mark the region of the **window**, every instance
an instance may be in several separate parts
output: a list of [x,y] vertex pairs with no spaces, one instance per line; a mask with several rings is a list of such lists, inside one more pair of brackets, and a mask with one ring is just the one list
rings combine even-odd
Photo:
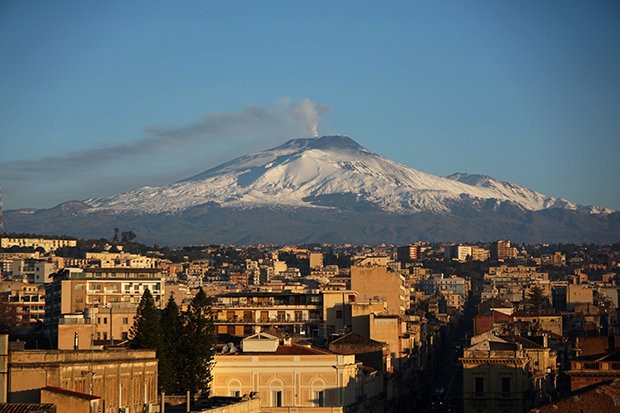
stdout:
[[240,397],[240,391],[238,390],[234,390],[230,391],[230,397]]
[[475,380],[475,393],[484,393],[484,378],[482,377],[476,377]]
[[123,317],[122,320],[122,324],[126,325],[127,323],[128,325],[128,317]]
[[128,332],[122,332],[121,335],[122,340],[127,340],[128,338]]
[[337,310],[336,313],[336,318],[338,319],[342,319],[343,317],[343,311],[341,310]]
[[282,407],[282,393],[281,389],[276,391],[272,391],[271,406],[274,407]]
[[313,402],[316,407],[321,407],[325,406],[325,391],[321,390],[322,391],[315,391],[314,394],[314,398]]
[[508,393],[511,391],[510,386],[511,385],[510,380],[511,382],[510,377],[502,377],[501,380],[501,392],[504,393]]
[[103,320],[103,324],[107,324],[107,317],[104,317]]

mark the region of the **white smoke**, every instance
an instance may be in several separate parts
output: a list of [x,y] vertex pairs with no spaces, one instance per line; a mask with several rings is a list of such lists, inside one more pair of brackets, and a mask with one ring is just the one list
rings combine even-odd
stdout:
[[[286,139],[303,136],[317,137],[322,114],[329,113],[332,109],[307,98],[300,100],[283,98],[270,105],[250,105],[235,111],[206,113],[189,123],[173,125],[168,124],[147,126],[142,137],[113,145],[98,147],[35,159],[25,159],[0,163],[0,174],[4,179],[5,188],[17,197],[32,200],[30,205],[18,206],[50,206],[67,199],[82,199],[98,195],[92,191],[94,187],[112,194],[146,184],[155,184],[179,178],[215,162],[282,143]],[[77,174],[81,174],[79,182],[72,178]],[[85,169],[90,174],[82,174]],[[120,172],[123,178],[117,179]],[[152,168],[157,164],[161,168]],[[54,200],[49,193],[54,193]],[[43,194],[48,194],[44,201]]]
[[322,104],[314,102],[307,98],[300,101],[293,101],[288,103],[287,107],[290,114],[294,120],[298,122],[300,126],[304,127],[314,138],[319,136],[318,128],[321,120],[321,114],[329,113],[332,109]]

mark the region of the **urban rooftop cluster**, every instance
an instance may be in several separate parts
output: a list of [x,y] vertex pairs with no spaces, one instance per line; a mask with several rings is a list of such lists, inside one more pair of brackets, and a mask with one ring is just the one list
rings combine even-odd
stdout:
[[2,234],[0,244],[0,412],[17,407],[88,413],[204,411],[251,412],[513,412],[580,411],[585,403],[603,411],[614,411],[620,400],[620,332],[619,293],[620,245],[516,245],[507,240],[472,244],[414,242],[407,245],[287,245],[158,247],[138,244],[134,232],[115,233],[112,240],[85,240],[17,234]]

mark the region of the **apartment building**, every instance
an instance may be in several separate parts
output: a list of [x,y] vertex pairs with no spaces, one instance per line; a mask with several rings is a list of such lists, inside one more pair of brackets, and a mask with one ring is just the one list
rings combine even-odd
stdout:
[[356,291],[360,299],[367,300],[374,298],[379,298],[384,300],[387,304],[387,312],[391,314],[404,314],[406,310],[410,308],[410,300],[409,291],[405,285],[405,277],[399,272],[393,270],[386,265],[382,264],[384,260],[365,259],[365,260],[351,267],[351,290]]
[[22,326],[44,321],[45,311],[45,290],[43,286],[39,284],[32,284],[20,281],[2,281],[0,284],[0,300],[8,309],[8,314],[15,317],[14,321],[18,326]]
[[[145,290],[149,289],[154,298],[156,306],[163,308],[166,302],[164,277],[160,270],[156,269],[126,268],[106,268],[64,269],[55,275],[53,282],[46,284],[46,292],[45,315],[47,328],[53,338],[57,338],[58,322],[64,315],[81,313],[90,318],[94,323],[99,325],[97,330],[100,334],[101,339],[115,339],[122,340],[132,323],[136,308]],[[113,329],[114,326],[128,326],[119,330]],[[113,323],[111,328],[109,323]]]
[[61,239],[33,237],[10,237],[4,236],[0,238],[0,248],[23,247],[42,248],[47,252],[51,252],[55,251],[59,248],[66,247],[77,247],[77,239]]
[[315,293],[300,293],[285,291],[250,291],[248,292],[233,292],[219,295],[212,307],[215,314],[214,321],[218,334],[228,334],[240,337],[247,336],[271,326],[276,326],[283,332],[294,335],[305,335],[309,337],[317,337],[323,334],[323,307],[321,294]]

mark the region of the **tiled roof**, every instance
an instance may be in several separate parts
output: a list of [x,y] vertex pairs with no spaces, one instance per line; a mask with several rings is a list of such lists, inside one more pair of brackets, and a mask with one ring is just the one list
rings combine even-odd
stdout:
[[42,404],[20,403],[0,403],[0,413],[55,413],[56,409],[55,405],[50,403]]
[[301,355],[299,356],[308,355],[335,355],[335,353],[330,352],[326,350],[310,347],[293,344],[289,345],[280,345],[275,352],[246,352],[231,354],[223,355],[226,356],[234,357],[237,355],[258,355],[262,356],[279,355]]
[[613,412],[620,412],[620,380],[616,380],[578,391],[566,398],[546,404],[536,409],[531,410],[531,412],[540,413],[552,412],[556,413],[560,412],[564,413]]
[[307,347],[293,344],[289,346],[283,345],[285,346],[279,346],[275,354],[278,355],[331,355],[335,354],[329,351],[311,347]]
[[359,344],[368,345],[383,346],[383,343],[368,338],[359,334],[351,332],[331,342],[331,344]]

